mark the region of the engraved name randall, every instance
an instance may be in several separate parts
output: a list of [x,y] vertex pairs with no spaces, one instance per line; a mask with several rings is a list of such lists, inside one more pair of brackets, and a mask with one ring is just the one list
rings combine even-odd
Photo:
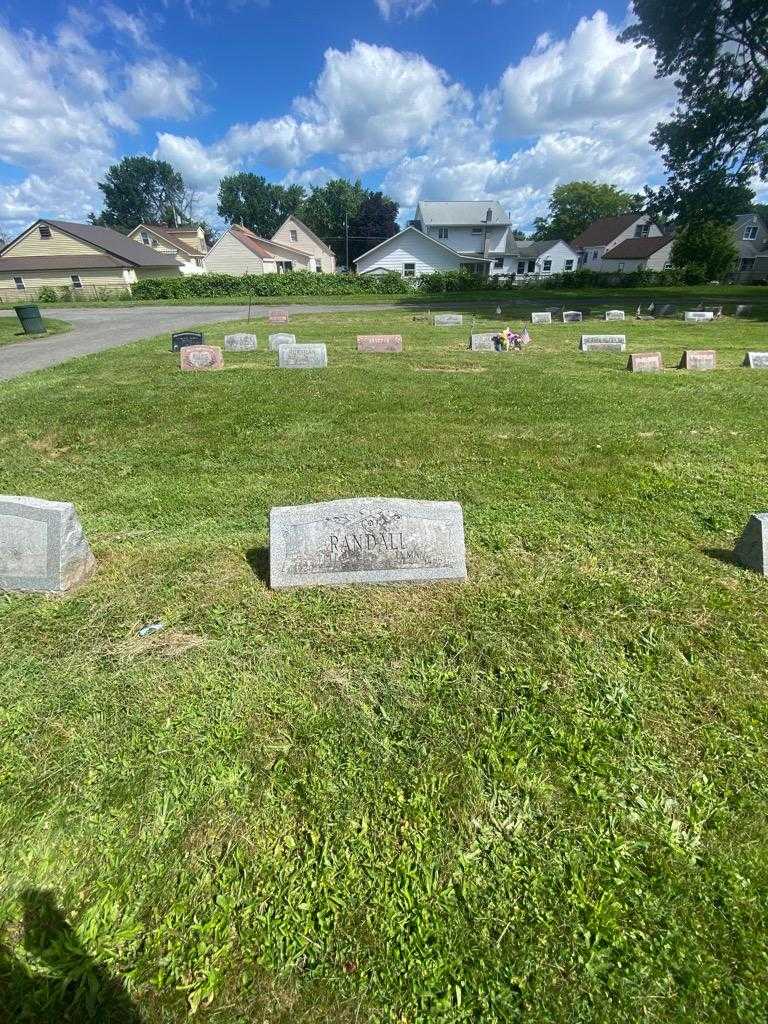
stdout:
[[343,499],[317,505],[273,509],[270,514],[270,578],[273,586],[305,586],[337,582],[390,582],[466,578],[462,508],[453,502],[427,502],[405,499]]

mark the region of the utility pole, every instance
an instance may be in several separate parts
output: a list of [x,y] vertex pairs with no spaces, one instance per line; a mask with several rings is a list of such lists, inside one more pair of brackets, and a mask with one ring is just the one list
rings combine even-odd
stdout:
[[349,260],[349,223],[348,212],[345,212],[345,260],[347,273],[350,269]]

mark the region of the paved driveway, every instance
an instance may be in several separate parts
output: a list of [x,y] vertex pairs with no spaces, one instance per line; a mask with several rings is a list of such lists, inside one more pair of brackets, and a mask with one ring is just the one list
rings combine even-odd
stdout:
[[[43,339],[26,341],[0,346],[0,380],[9,379],[72,359],[129,343],[136,340],[208,323],[241,319],[247,315],[247,306],[208,306],[201,306],[93,308],[75,308],[71,306],[44,309],[44,315],[69,321],[73,326],[70,332]],[[291,313],[346,312],[390,308],[378,305],[293,305],[289,307]],[[269,307],[258,306],[251,309],[251,318],[266,318]]]

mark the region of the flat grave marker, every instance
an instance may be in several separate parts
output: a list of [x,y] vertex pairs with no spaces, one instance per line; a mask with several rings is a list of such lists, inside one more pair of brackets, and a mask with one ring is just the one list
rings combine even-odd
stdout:
[[62,593],[76,586],[88,577],[95,567],[95,560],[72,503],[45,500],[26,496],[0,495],[0,591],[13,591],[47,593]]
[[626,335],[599,335],[581,334],[580,347],[581,352],[600,351],[613,351],[624,352],[626,347]]
[[707,371],[716,369],[716,352],[713,350],[684,350],[677,368],[699,371]]
[[403,351],[403,344],[401,335],[358,335],[356,341],[357,352],[388,353],[399,353]]
[[768,513],[756,513],[751,515],[734,549],[734,560],[740,564],[764,576],[768,576]]
[[280,345],[278,349],[278,364],[280,368],[310,369],[327,367],[327,349],[324,343],[298,343]]
[[534,324],[552,324],[552,316],[551,312],[533,312],[531,315],[531,322]]
[[498,332],[484,332],[482,333],[472,333],[470,336],[470,349],[473,351],[497,351],[496,340],[498,336]]
[[183,347],[180,354],[180,370],[185,371],[195,371],[218,370],[223,368],[223,353],[219,346],[205,346]]
[[277,351],[281,345],[290,344],[296,344],[296,338],[295,334],[285,333],[275,333],[269,335],[268,342],[269,351]]
[[698,310],[694,311],[685,311],[684,318],[686,322],[705,322],[714,320],[714,311],[705,311]]
[[583,318],[583,314],[579,311],[563,311],[562,318],[563,323],[573,323],[582,322]]
[[198,332],[179,332],[171,335],[171,351],[175,353],[180,351],[183,347],[200,345],[204,345],[204,337],[202,333]]
[[622,310],[607,310],[605,313],[605,321],[625,321],[625,312]]
[[463,315],[454,313],[445,313],[441,314],[435,314],[433,320],[434,326],[454,326],[463,324]]
[[270,311],[268,318],[268,322],[272,324],[285,323],[289,323],[289,313],[282,311]]
[[270,558],[270,584],[272,588],[411,582],[431,582],[443,580],[464,580],[467,576],[462,505],[452,502],[373,497],[344,499],[300,506],[271,508],[269,536]]
[[663,368],[661,352],[639,352],[641,353],[631,353],[626,368],[632,372],[660,372]]
[[742,365],[753,369],[768,369],[768,351],[748,351],[745,355],[744,361]]
[[257,336],[246,333],[234,333],[236,334],[226,335],[224,339],[224,347],[225,351],[241,352],[257,350],[258,346]]

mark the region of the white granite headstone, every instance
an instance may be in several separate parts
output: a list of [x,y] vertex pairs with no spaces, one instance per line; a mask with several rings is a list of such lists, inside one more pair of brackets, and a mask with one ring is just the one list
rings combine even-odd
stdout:
[[745,356],[743,365],[753,369],[768,369],[768,351],[748,351]]
[[626,335],[597,335],[581,334],[580,349],[583,352],[598,351],[615,351],[624,352],[626,347]]
[[452,326],[461,325],[463,322],[463,315],[454,313],[444,313],[442,314],[435,314],[433,322],[435,326]]
[[224,349],[227,351],[240,352],[257,350],[258,344],[256,335],[245,333],[234,333],[236,334],[226,335],[224,339]]
[[552,324],[552,316],[551,312],[533,312],[531,315],[531,322],[534,324]]
[[269,351],[277,351],[281,345],[290,344],[296,344],[296,337],[294,334],[286,333],[275,333],[269,335],[268,342]]
[[615,310],[607,310],[605,313],[605,321],[625,321],[625,312],[622,310],[613,309]]
[[0,591],[24,591],[48,593],[61,593],[74,587],[87,578],[95,567],[95,560],[73,505],[68,503],[15,495],[0,495]]
[[734,549],[734,559],[740,564],[764,576],[768,576],[768,513],[756,513],[751,515]]
[[327,349],[324,343],[281,344],[278,349],[278,364],[280,368],[293,368],[302,369],[325,368],[327,364]]
[[714,312],[710,311],[686,311],[684,315],[685,322],[704,322],[714,320]]

